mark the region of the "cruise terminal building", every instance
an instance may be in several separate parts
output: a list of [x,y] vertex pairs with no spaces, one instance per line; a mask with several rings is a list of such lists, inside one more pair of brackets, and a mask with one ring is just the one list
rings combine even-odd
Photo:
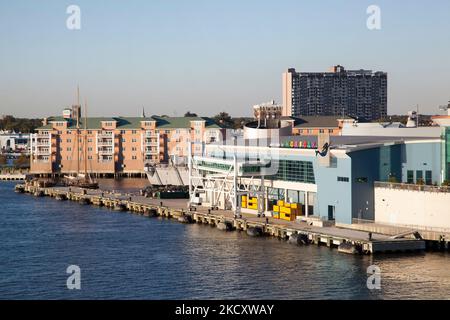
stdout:
[[[425,137],[341,136],[320,135],[316,136],[289,136],[289,124],[278,118],[276,114],[269,112],[261,117],[264,121],[258,120],[245,126],[243,137],[227,137],[226,142],[206,145],[204,156],[192,158],[191,176],[191,196],[201,198],[202,205],[258,214],[272,215],[280,203],[294,203],[300,207],[299,216],[316,218],[323,221],[333,221],[337,223],[350,224],[356,219],[375,221],[376,202],[375,195],[375,188],[384,184],[417,184],[425,186],[440,186],[448,177],[443,154],[446,144],[442,137]],[[248,209],[247,201],[252,198],[257,199],[258,205]],[[267,119],[274,120],[271,124]]]

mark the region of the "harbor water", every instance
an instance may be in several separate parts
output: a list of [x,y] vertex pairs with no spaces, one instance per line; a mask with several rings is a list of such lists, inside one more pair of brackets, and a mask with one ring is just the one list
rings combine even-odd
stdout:
[[[50,198],[37,198],[27,194],[15,194],[13,182],[0,182],[0,299],[401,299],[450,299],[450,253],[438,253],[386,254],[371,256],[346,255],[325,247],[292,245],[274,238],[251,238],[243,232],[224,232],[206,225],[184,224],[160,218],[151,218]],[[136,191],[145,185],[145,180],[117,181],[102,181],[102,187],[112,190]],[[81,290],[68,290],[66,282],[69,275],[66,270],[69,265],[79,266],[81,273]],[[367,289],[368,266],[376,265],[381,271],[380,289]]]

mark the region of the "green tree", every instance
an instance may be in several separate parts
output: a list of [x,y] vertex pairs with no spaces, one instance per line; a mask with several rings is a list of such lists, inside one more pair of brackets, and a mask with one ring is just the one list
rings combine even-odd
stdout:
[[189,111],[187,111],[184,115],[184,117],[197,117],[197,114],[196,113],[192,113]]
[[42,119],[38,119],[14,118],[13,116],[8,115],[4,117],[2,118],[4,119],[0,119],[0,130],[17,131],[15,132],[30,133],[36,128],[42,125]]
[[30,160],[29,156],[22,154],[16,160],[15,159],[13,163],[16,168],[28,168],[30,165]]
[[215,121],[224,126],[227,128],[233,128],[234,126],[234,122],[230,115],[226,112],[220,112],[220,113],[216,115],[213,117]]
[[0,166],[5,166],[7,163],[7,159],[5,155],[1,154],[0,155]]
[[390,177],[389,175],[388,182],[393,183],[398,183],[398,182],[397,178],[393,175],[391,175]]

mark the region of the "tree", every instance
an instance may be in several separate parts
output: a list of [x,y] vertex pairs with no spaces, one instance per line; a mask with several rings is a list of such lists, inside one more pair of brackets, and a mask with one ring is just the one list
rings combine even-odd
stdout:
[[391,175],[390,175],[388,179],[388,182],[393,183],[398,183],[398,181],[396,177],[397,176]]
[[216,115],[213,117],[215,120],[216,121],[227,128],[233,128],[234,126],[234,122],[230,115],[226,112],[220,112],[220,113]]
[[28,168],[30,165],[30,158],[27,156],[23,154],[22,154],[15,160],[14,161],[14,166],[17,168]]
[[0,155],[0,166],[5,166],[7,164],[7,160],[5,155],[1,154]]
[[253,118],[243,117],[238,117],[236,118],[232,118],[233,120],[233,128],[235,129],[239,129],[243,128],[244,125],[254,120]]
[[196,113],[192,113],[189,111],[187,111],[184,115],[184,117],[197,117],[197,114]]
[[41,126],[42,124],[42,119],[38,119],[14,118],[13,116],[8,115],[3,117],[3,119],[0,119],[0,130],[16,131],[17,132],[28,133],[32,132],[35,128]]

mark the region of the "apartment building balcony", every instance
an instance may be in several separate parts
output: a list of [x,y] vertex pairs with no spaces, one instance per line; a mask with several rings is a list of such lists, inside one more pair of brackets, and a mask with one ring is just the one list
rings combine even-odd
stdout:
[[50,145],[50,141],[47,137],[47,139],[39,139],[35,142],[36,146],[48,146]]
[[158,154],[158,149],[156,148],[146,148],[144,152],[146,153],[144,154]]
[[47,133],[48,134],[37,133],[33,135],[35,136],[34,137],[37,139],[47,139],[47,140],[49,139],[51,135]]
[[145,134],[145,138],[158,138],[159,136],[159,134],[152,132],[146,132]]
[[158,146],[159,144],[159,142],[155,140],[148,140],[146,139],[144,143],[145,146]]
[[112,131],[103,131],[98,133],[98,137],[112,137],[113,133]]
[[114,153],[114,149],[111,147],[102,147],[98,148],[98,153],[101,155],[112,155]]
[[51,155],[51,153],[50,149],[40,148],[35,151],[35,155],[41,156],[42,155]]
[[111,155],[102,155],[100,156],[98,161],[101,163],[109,163],[114,161],[114,157]]
[[41,156],[38,156],[33,159],[33,163],[49,163],[50,161],[50,156],[48,155],[43,155],[45,156],[39,155]]
[[97,145],[100,146],[112,146],[113,144],[113,139],[111,138],[105,138],[103,139],[98,139],[97,141]]

